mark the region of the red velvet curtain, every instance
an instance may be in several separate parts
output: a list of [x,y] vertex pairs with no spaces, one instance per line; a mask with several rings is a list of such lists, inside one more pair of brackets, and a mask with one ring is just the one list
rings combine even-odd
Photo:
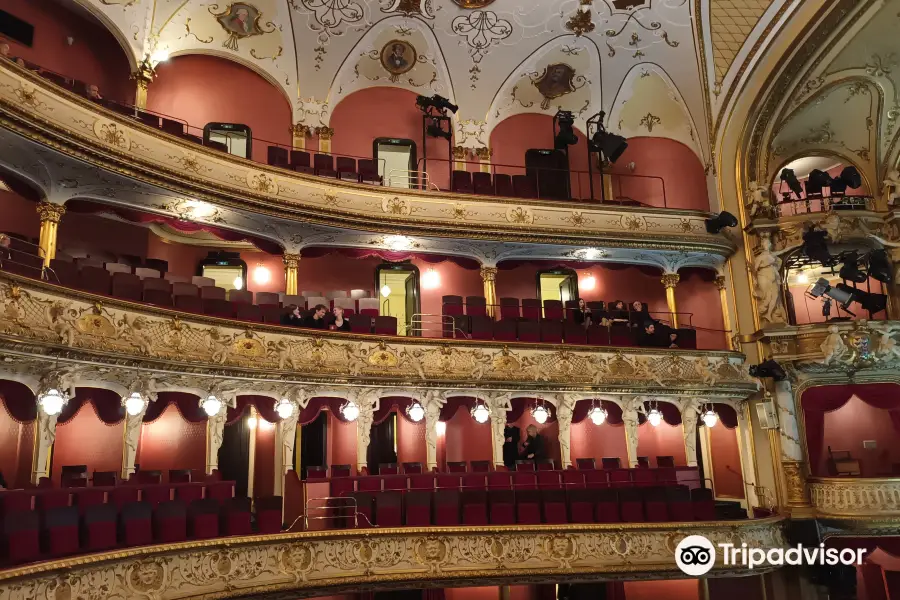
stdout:
[[728,429],[732,429],[736,428],[738,423],[737,414],[734,408],[729,405],[720,403],[714,403],[713,406],[714,411],[718,414],[720,423]]
[[892,383],[876,383],[877,384],[819,386],[810,388],[804,391],[800,400],[803,411],[807,442],[807,451],[811,469],[815,472],[820,462],[824,444],[824,414],[840,409],[855,395],[871,406],[888,411],[892,423],[896,431],[900,433],[900,386]]
[[179,412],[186,421],[195,423],[204,421],[208,418],[205,412],[200,406],[200,398],[194,394],[169,391],[171,392],[160,392],[156,401],[150,403],[142,421],[146,423],[152,422],[159,418],[169,404],[175,404]]
[[13,420],[19,423],[31,423],[36,419],[37,415],[36,399],[34,393],[25,385],[16,381],[6,380],[0,380],[0,397],[3,401],[6,410]]
[[309,400],[308,404],[300,413],[298,417],[298,425],[305,425],[314,421],[322,410],[329,410],[332,415],[344,423],[349,422],[344,417],[340,410],[341,406],[347,401],[343,398],[329,397],[317,397]]
[[68,403],[63,408],[57,420],[57,424],[65,424],[77,414],[85,402],[89,402],[93,404],[96,413],[101,421],[109,425],[117,424],[125,418],[126,413],[125,409],[121,404],[121,397],[117,393],[107,389],[78,387],[74,397],[69,399]]
[[413,423],[414,421],[410,419],[406,412],[406,408],[413,403],[413,399],[406,397],[384,397],[380,399],[378,411],[375,412],[373,424],[379,424],[386,420],[395,409],[398,414],[408,422]]
[[236,398],[236,406],[233,408],[229,407],[227,413],[226,424],[230,425],[241,419],[247,409],[251,406],[255,406],[260,417],[271,423],[275,423],[281,420],[275,409],[275,401],[272,397],[252,395],[243,395]]
[[[682,421],[680,411],[676,405],[666,402],[658,402],[654,405],[650,402],[644,402],[644,408],[647,413],[654,407],[662,414],[663,421],[672,426],[680,425]],[[638,418],[639,424],[644,424],[647,420],[645,414],[639,413]]]
[[481,265],[477,260],[471,258],[438,254],[400,251],[392,251],[375,248],[312,247],[311,247],[303,249],[301,254],[303,258],[314,258],[332,254],[339,254],[352,258],[358,258],[377,257],[389,262],[398,262],[415,259],[434,264],[450,261],[461,267],[471,270],[480,269]]
[[469,411],[475,406],[476,401],[475,397],[455,396],[447,399],[447,401],[441,408],[439,420],[443,422],[447,422],[456,414],[457,410],[462,409]]

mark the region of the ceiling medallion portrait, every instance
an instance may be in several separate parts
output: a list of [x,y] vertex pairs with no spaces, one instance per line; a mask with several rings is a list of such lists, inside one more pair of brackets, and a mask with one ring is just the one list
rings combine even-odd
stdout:
[[453,2],[461,8],[468,9],[478,9],[483,8],[493,3],[495,0],[453,0]]
[[275,28],[274,24],[270,22],[265,24],[268,29],[264,29],[260,24],[262,13],[253,5],[246,3],[234,3],[227,6],[223,12],[214,12],[220,8],[218,4],[209,5],[209,11],[229,36],[222,45],[229,50],[238,51],[238,40],[249,37],[273,32]]
[[385,44],[380,53],[381,64],[391,75],[391,80],[396,82],[396,77],[410,71],[415,65],[418,59],[417,53],[414,47],[408,42],[394,39]]
[[543,73],[535,79],[532,79],[532,83],[544,98],[541,106],[545,111],[549,104],[550,100],[560,97],[575,91],[582,86],[576,84],[576,80],[583,80],[584,78],[576,75],[575,69],[565,63],[555,63],[548,66]]

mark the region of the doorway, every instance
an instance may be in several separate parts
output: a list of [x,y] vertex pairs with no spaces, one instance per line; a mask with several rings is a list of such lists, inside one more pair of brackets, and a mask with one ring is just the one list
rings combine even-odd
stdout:
[[[306,480],[308,467],[327,467],[327,434],[329,413],[323,410],[319,414],[316,419],[309,423],[301,425],[297,430],[297,436],[300,440],[295,440],[295,451],[293,464],[294,470],[301,474],[302,478]],[[298,449],[300,457],[300,469],[298,470],[297,459]]]
[[419,283],[419,272],[418,268],[408,263],[386,263],[376,267],[376,290],[378,290],[380,305],[380,315],[396,317],[397,321],[397,335],[421,335],[421,324],[414,321],[414,316],[420,314]]
[[566,301],[578,299],[579,295],[578,288],[578,281],[576,271],[569,269],[552,269],[538,272],[537,277],[538,296],[542,304],[547,300],[557,300],[562,301],[564,305]]
[[240,255],[235,252],[210,252],[207,257],[200,262],[199,269],[199,275],[213,279],[217,287],[221,287],[228,291],[235,289],[240,290],[246,288],[247,278],[247,267],[246,262],[240,259]]
[[367,449],[367,464],[371,473],[373,469],[376,465],[396,464],[398,461],[397,446],[397,412],[392,412],[383,422],[372,425],[370,437],[370,443]]
[[223,123],[208,123],[204,128],[204,141],[206,145],[210,145],[209,142],[213,142],[213,146],[221,144],[219,148],[224,149],[230,154],[244,158],[251,158],[252,154],[252,134],[251,130],[248,126],[243,124]]
[[223,431],[223,439],[218,454],[218,469],[223,481],[235,481],[235,497],[246,497],[248,493],[250,457],[250,437],[254,432],[248,422],[251,412],[248,406],[238,420],[230,424],[226,424]]
[[417,188],[418,184],[416,148],[415,142],[409,139],[385,138],[375,138],[373,146],[373,155],[378,167],[378,173],[382,178],[386,186],[401,188]]

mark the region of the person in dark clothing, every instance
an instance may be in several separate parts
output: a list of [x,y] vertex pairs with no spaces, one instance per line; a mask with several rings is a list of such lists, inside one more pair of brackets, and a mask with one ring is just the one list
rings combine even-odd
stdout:
[[586,329],[592,324],[592,314],[591,309],[587,305],[583,298],[578,298],[578,308],[573,313],[573,317],[575,322],[581,325]]
[[333,312],[334,319],[330,327],[331,330],[344,331],[348,332],[351,330],[349,321],[343,316],[343,308],[339,307],[335,307],[332,312]]
[[520,454],[520,460],[532,460],[537,461],[545,458],[546,453],[543,438],[539,435],[535,425],[529,425],[526,430],[527,436]]
[[303,319],[300,314],[300,310],[298,306],[294,304],[291,304],[286,307],[286,312],[281,317],[280,321],[282,325],[295,326],[300,327],[303,323]]
[[504,465],[510,469],[514,469],[516,461],[518,458],[518,451],[520,435],[520,430],[514,426],[507,425],[504,430],[504,435],[505,441],[503,447],[503,457]]
[[628,310],[624,302],[618,299],[609,310],[609,317],[610,321],[627,323],[629,315]]
[[302,327],[318,329],[326,329],[326,320],[325,316],[327,312],[327,306],[318,303],[313,310],[312,314],[305,319]]
[[660,338],[660,332],[656,332],[657,324],[653,321],[646,321],[643,326],[643,330],[638,333],[638,342],[639,346],[652,347],[661,347]]

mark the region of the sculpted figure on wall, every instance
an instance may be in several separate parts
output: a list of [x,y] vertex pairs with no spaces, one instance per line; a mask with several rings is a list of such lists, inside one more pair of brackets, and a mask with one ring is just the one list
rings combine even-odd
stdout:
[[638,467],[637,455],[639,422],[638,417],[639,410],[642,410],[643,400],[641,397],[634,397],[623,405],[622,417],[624,425],[626,438],[626,447],[629,463],[629,467],[634,468]]
[[763,231],[760,235],[760,250],[753,262],[756,287],[753,294],[757,300],[761,326],[786,323],[786,315],[781,294],[781,273],[782,261],[773,250],[771,234]]
[[768,218],[774,218],[774,208],[769,197],[768,191],[765,186],[761,185],[756,181],[751,181],[747,191],[749,199],[747,203],[749,210],[749,215],[751,219],[760,216]]
[[827,365],[838,363],[846,359],[849,353],[849,349],[841,336],[840,329],[837,325],[832,325],[828,329],[829,333],[820,347],[823,354],[823,363]]
[[574,409],[575,400],[563,394],[557,394],[556,412],[558,427],[558,438],[560,446],[560,453],[562,466],[563,470],[571,465],[570,442],[570,430]]
[[900,346],[894,336],[900,329],[897,323],[888,321],[870,323],[869,327],[875,330],[879,337],[876,348],[876,355],[878,360],[886,362],[893,361],[900,361]]
[[900,170],[892,169],[888,173],[883,183],[889,206],[894,206],[900,203]]
[[428,471],[437,466],[437,428],[440,417],[441,407],[440,397],[439,393],[433,390],[429,390],[426,394],[423,402],[425,411],[426,462]]

